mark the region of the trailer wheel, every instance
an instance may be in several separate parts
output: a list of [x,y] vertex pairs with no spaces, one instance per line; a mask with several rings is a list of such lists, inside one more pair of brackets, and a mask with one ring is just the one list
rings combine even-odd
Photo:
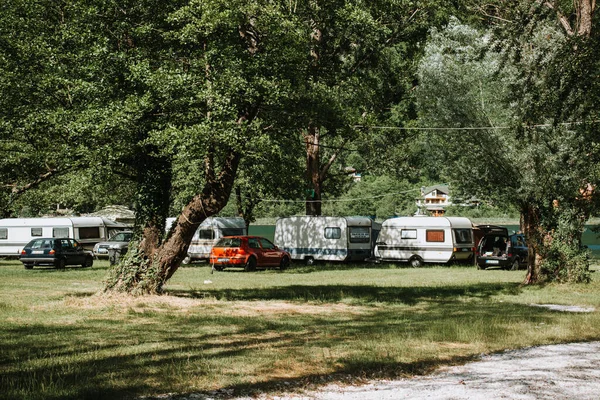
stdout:
[[315,261],[313,257],[306,257],[305,259],[305,263],[307,266],[311,266],[314,265]]
[[410,266],[414,268],[417,268],[423,266],[423,260],[418,256],[413,256],[409,261]]

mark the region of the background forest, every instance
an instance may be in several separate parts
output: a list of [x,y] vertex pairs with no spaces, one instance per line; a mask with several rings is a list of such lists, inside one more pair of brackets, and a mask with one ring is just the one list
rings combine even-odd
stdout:
[[[7,0],[0,7],[0,168],[2,213],[6,216],[31,216],[48,213],[59,205],[76,213],[92,212],[112,203],[134,208],[141,251],[159,283],[145,287],[157,291],[176,269],[198,222],[217,213],[244,215],[245,220],[296,213],[374,215],[380,218],[413,213],[419,187],[447,182],[456,198],[478,198],[483,208],[453,212],[469,215],[486,213],[518,216],[530,242],[530,282],[546,276],[586,280],[585,266],[568,264],[580,250],[582,225],[597,211],[599,94],[598,25],[595,1],[491,1],[484,4],[467,0],[406,1],[252,2],[215,0],[137,1],[41,1]],[[168,238],[163,237],[166,216],[180,216]]]

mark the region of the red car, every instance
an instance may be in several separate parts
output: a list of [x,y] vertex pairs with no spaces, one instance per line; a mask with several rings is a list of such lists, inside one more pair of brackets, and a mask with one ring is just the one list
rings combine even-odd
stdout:
[[215,269],[220,271],[227,267],[242,267],[247,271],[253,271],[258,267],[278,267],[283,270],[290,265],[291,256],[288,252],[281,250],[266,238],[255,236],[230,236],[222,238],[213,246],[209,260]]

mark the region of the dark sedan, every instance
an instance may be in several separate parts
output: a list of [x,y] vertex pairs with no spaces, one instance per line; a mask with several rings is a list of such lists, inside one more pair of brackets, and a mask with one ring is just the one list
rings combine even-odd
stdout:
[[35,266],[52,266],[61,269],[68,265],[80,265],[83,267],[91,267],[93,264],[93,256],[91,252],[85,251],[81,245],[76,240],[68,238],[39,238],[31,241],[25,246],[21,252],[20,259],[26,269],[31,269]]

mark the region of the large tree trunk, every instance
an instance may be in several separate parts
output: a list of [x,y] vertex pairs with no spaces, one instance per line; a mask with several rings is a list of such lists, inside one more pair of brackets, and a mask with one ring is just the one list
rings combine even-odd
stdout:
[[130,249],[128,256],[113,270],[112,274],[107,280],[105,290],[116,291],[138,294],[153,294],[161,293],[164,285],[176,271],[185,257],[192,238],[199,225],[207,218],[217,213],[226,205],[231,193],[241,156],[237,151],[230,150],[224,160],[218,175],[215,175],[211,156],[207,162],[207,177],[203,190],[189,202],[171,228],[168,236],[161,244],[159,239],[163,236],[164,222],[160,225],[156,218],[148,223],[144,229],[142,240],[137,248]]
[[136,231],[136,237],[140,237],[139,250],[147,257],[152,257],[161,242],[165,228],[165,222],[169,209],[172,177],[170,161],[165,157],[152,155],[158,152],[154,146],[139,152],[135,160],[137,183],[137,195],[135,210],[136,219],[135,223]]
[[541,228],[539,224],[540,220],[540,212],[536,207],[530,204],[523,204],[521,207],[521,228],[526,237],[529,251],[528,254],[528,269],[524,284],[534,284],[539,282],[541,278],[541,257],[540,252],[543,239],[543,235],[541,233]]
[[304,135],[306,146],[306,152],[307,156],[306,161],[307,174],[308,182],[310,183],[311,191],[307,196],[306,201],[306,215],[315,215],[317,216],[322,214],[322,205],[321,201],[322,185],[320,166],[320,132],[318,127],[311,125],[307,130]]
[[220,174],[216,177],[211,177],[206,182],[202,192],[194,197],[186,206],[170,231],[170,235],[158,250],[155,257],[158,271],[154,286],[159,293],[166,281],[171,278],[185,257],[192,238],[199,225],[207,218],[216,214],[227,204],[232,190],[241,156],[238,152],[230,151],[222,167]]
[[250,195],[246,196],[245,201],[242,195],[241,187],[237,186],[235,190],[237,213],[244,221],[246,229],[246,232],[249,232],[249,227],[250,223],[254,220],[254,211],[256,206],[260,200],[256,200]]

